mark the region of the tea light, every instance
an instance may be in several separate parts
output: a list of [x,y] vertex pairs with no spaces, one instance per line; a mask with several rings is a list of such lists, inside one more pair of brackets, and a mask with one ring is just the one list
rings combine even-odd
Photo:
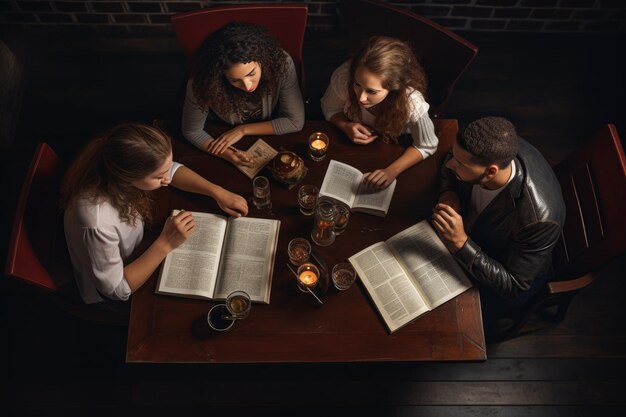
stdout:
[[312,288],[316,287],[319,281],[319,270],[314,264],[306,263],[301,265],[298,269],[298,282],[302,287],[307,288]]
[[312,271],[304,271],[299,275],[299,279],[302,284],[306,286],[311,287],[315,286],[317,284],[318,278],[316,274]]
[[329,143],[329,139],[327,135],[322,132],[316,132],[311,134],[309,138],[309,154],[311,158],[315,161],[320,161],[325,158]]
[[319,139],[315,139],[311,144],[311,147],[316,150],[318,150],[320,151],[325,149],[327,145],[326,144],[325,142]]

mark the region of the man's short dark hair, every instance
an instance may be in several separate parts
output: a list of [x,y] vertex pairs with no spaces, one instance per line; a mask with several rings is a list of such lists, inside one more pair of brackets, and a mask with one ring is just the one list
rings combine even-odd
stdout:
[[457,140],[459,146],[473,155],[473,162],[483,165],[497,164],[499,168],[505,168],[511,162],[518,152],[518,143],[516,130],[512,123],[501,117],[485,117],[469,123]]

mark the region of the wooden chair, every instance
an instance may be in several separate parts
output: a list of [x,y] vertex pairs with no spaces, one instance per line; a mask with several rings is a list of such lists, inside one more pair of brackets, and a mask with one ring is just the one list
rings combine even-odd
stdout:
[[127,317],[111,312],[94,309],[85,304],[81,298],[74,280],[63,228],[63,214],[59,207],[60,188],[64,167],[56,153],[45,143],[41,143],[37,148],[26,175],[16,209],[5,272],[7,276],[20,280],[41,290],[41,294],[48,297],[67,312],[79,318],[101,323],[120,325],[127,324]]
[[375,35],[381,35],[393,37],[410,42],[411,46],[424,67],[428,77],[429,85],[427,100],[431,106],[430,111],[431,116],[435,118],[440,117],[457,81],[474,58],[478,51],[477,47],[455,34],[428,19],[404,9],[392,6],[386,3],[375,0],[345,0],[342,4],[345,23],[349,33],[349,40],[352,50],[356,49],[365,39]]
[[274,34],[284,49],[291,55],[297,70],[302,90],[304,85],[304,67],[302,55],[302,50],[308,10],[306,4],[274,3],[257,3],[250,4],[210,7],[198,10],[172,15],[171,21],[178,40],[187,59],[190,60],[195,52],[209,34],[228,23],[236,21],[253,23],[264,27]]
[[609,124],[601,129],[590,141],[556,166],[554,170],[561,185],[566,207],[566,220],[563,232],[553,254],[553,263],[556,280],[550,282],[532,298],[525,308],[513,317],[514,325],[511,329],[497,336],[497,339],[509,338],[519,333],[532,315],[549,307],[557,306],[555,321],[560,322],[564,318],[570,303],[577,292],[594,282],[597,273],[603,266],[626,250],[626,218],[623,213],[626,202],[626,157],[614,124]]

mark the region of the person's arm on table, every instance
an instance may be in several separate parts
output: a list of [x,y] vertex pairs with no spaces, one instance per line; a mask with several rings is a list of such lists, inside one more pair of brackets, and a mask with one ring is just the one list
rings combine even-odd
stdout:
[[553,249],[560,235],[560,225],[553,222],[536,222],[525,227],[512,236],[506,262],[502,264],[489,256],[467,235],[464,230],[462,217],[449,206],[442,204],[437,204],[433,211],[433,225],[450,251],[455,257],[477,281],[504,297],[515,297],[519,292],[528,290],[532,284],[533,280],[542,273],[547,261],[551,258]]
[[195,172],[184,166],[180,166],[175,172],[172,178],[171,183],[173,186],[182,190],[208,196],[215,199],[221,209],[230,215],[238,217],[247,215],[248,209],[246,200],[241,196],[231,192],[207,180]]
[[[219,155],[244,136],[253,135],[281,135],[299,131],[303,128],[305,120],[304,104],[298,81],[297,75],[293,61],[290,55],[285,52],[285,58],[288,64],[288,70],[286,76],[280,84],[278,94],[278,104],[279,110],[278,117],[271,120],[261,122],[242,124],[224,133],[214,142],[210,144],[208,148],[209,152]],[[273,109],[269,109],[270,114]]]
[[413,139],[413,143],[402,155],[386,168],[376,170],[366,176],[364,180],[367,187],[373,189],[381,189],[386,188],[404,171],[435,153],[439,142],[434,130],[434,126],[426,110],[426,112],[408,125]]
[[[209,147],[216,141],[204,128],[208,114],[208,112],[202,110],[193,93],[191,78],[187,83],[186,92],[182,115],[182,130],[183,136],[195,146],[204,152],[209,153]],[[228,148],[217,156],[236,165],[245,166],[252,166],[254,161],[243,151],[232,148]]]
[[191,212],[181,211],[177,215],[168,217],[160,235],[139,257],[129,264],[124,266],[124,277],[129,286],[132,294],[142,286],[171,251],[182,244],[193,232],[195,227],[195,222]]

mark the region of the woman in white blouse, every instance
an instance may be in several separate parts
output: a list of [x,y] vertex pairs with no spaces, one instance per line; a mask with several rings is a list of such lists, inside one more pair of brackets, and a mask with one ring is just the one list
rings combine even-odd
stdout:
[[368,39],[351,60],[344,63],[334,71],[329,85],[321,101],[322,110],[326,119],[338,127],[356,144],[366,145],[379,138],[396,141],[401,134],[411,134],[413,143],[402,155],[388,166],[371,172],[365,179],[366,185],[375,189],[387,188],[398,175],[407,169],[425,159],[436,151],[438,143],[433,124],[428,115],[429,106],[424,99],[427,88],[426,76],[421,66],[408,45],[397,39],[386,37],[373,37]]
[[143,225],[152,221],[150,191],[170,184],[183,190],[206,195],[215,199],[220,207],[227,213],[234,216],[246,215],[248,211],[246,199],[208,181],[191,170],[173,161],[170,138],[161,130],[142,124],[124,124],[111,129],[93,140],[82,150],[65,175],[62,192],[62,204],[65,209],[64,220],[65,234],[77,284],[82,297],[86,304],[104,303],[108,300],[125,300],[147,280],[169,252],[184,242],[194,231],[195,223],[191,213],[184,211],[167,219],[160,235],[143,253],[133,253],[143,237]]

